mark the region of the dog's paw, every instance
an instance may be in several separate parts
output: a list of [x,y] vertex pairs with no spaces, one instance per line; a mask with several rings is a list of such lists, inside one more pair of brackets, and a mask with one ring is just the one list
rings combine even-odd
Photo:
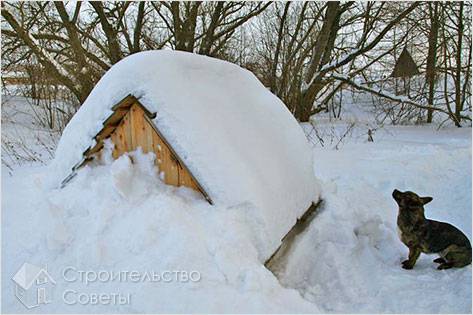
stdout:
[[447,263],[443,263],[441,264],[436,268],[439,270],[449,269],[453,267],[453,264],[451,263],[445,262]]
[[409,260],[406,260],[402,262],[402,267],[403,269],[407,269],[408,270],[413,269],[413,265],[411,264]]

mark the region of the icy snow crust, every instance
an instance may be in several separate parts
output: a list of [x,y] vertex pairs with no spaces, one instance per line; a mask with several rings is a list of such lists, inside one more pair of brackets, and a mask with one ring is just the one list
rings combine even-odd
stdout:
[[66,128],[58,145],[53,166],[57,183],[71,173],[71,168],[82,159],[82,154],[93,142],[93,138],[102,127],[102,123],[111,113],[111,108],[129,94],[134,95],[149,111],[158,113],[154,122],[217,205],[235,206],[245,204],[254,207],[254,222],[262,232],[259,239],[261,259],[267,258],[275,249],[296,220],[318,197],[316,182],[313,172],[311,152],[305,136],[297,122],[279,99],[268,91],[250,72],[228,62],[194,54],[172,51],[147,51],[130,56],[113,66],[102,78]]

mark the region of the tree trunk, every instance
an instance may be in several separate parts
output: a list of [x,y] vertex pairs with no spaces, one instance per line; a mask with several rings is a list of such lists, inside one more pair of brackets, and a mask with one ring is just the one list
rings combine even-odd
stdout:
[[[426,74],[426,80],[429,88],[427,101],[429,105],[434,106],[435,81],[436,71],[437,51],[438,35],[439,23],[438,4],[439,3],[435,2],[428,3],[429,8],[430,22],[430,28],[428,42],[429,43],[428,52]],[[429,109],[427,112],[427,123],[431,123],[433,116],[433,109]]]
[[461,81],[462,55],[463,33],[464,33],[463,16],[464,2],[459,2],[460,8],[459,7],[458,30],[458,38],[457,49],[455,58],[456,60],[455,83],[455,115],[459,124],[460,124],[461,120],[461,111],[463,110],[461,92]]
[[306,88],[304,88],[297,103],[296,110],[294,114],[297,119],[302,122],[307,122],[312,114],[313,103],[318,92],[323,88],[322,77],[314,79],[318,70],[329,60],[338,31],[339,27],[340,13],[340,2],[331,1],[327,5],[324,21],[322,28],[317,39],[317,45],[315,46],[308,72],[306,74],[305,78]]
[[330,41],[330,37],[333,36],[333,31],[336,26],[338,29],[338,25],[335,25],[340,6],[340,2],[336,1],[330,1],[327,5],[324,20],[321,31],[317,37],[317,44],[314,49],[310,64],[309,69],[306,74],[305,80],[308,84],[313,77],[315,73],[320,67],[322,58],[327,49],[327,47]]
[[140,51],[141,51],[140,46],[140,41],[142,34],[142,30],[144,22],[145,8],[145,3],[147,3],[143,1],[139,3],[138,10],[134,32],[133,39],[133,47],[131,51],[131,53],[136,53]]
[[273,94],[274,93],[276,92],[277,70],[277,66],[279,61],[279,57],[281,48],[283,33],[284,26],[288,11],[291,2],[287,1],[284,10],[280,23],[278,33],[277,45],[271,71],[270,82],[270,90]]
[[[59,1],[54,2],[57,11],[66,29],[69,39],[70,45],[75,61],[76,66],[75,71],[75,75],[81,84],[78,88],[81,95],[79,101],[81,102],[85,101],[86,98],[94,87],[94,83],[89,73],[89,65],[86,58],[85,51],[80,40],[77,28],[73,21],[70,18],[63,3]],[[80,6],[81,5],[77,4],[78,8],[77,10],[80,10]]]
[[95,1],[91,1],[90,3],[94,9],[99,19],[101,27],[104,32],[107,39],[110,60],[113,65],[122,59],[122,54],[119,43],[118,34],[109,21],[105,12],[104,7],[102,2]]
[[175,49],[178,50],[192,52],[194,51],[195,39],[196,36],[195,31],[197,22],[198,10],[202,2],[198,2],[192,1],[182,3],[185,12],[181,15],[181,3],[176,1],[171,1],[171,11],[173,18],[174,27],[175,45]]

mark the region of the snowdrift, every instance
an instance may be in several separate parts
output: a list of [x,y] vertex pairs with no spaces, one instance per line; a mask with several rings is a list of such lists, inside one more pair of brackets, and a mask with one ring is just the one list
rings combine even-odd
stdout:
[[95,143],[93,138],[101,128],[104,120],[112,113],[111,108],[127,95],[132,94],[151,112],[156,112],[158,116],[153,121],[210,196],[217,206],[252,208],[254,225],[259,232],[255,240],[262,261],[270,256],[278,246],[281,239],[310,205],[318,199],[317,183],[314,176],[311,151],[302,129],[282,102],[262,85],[253,74],[231,63],[199,55],[173,51],[148,51],[129,56],[112,67],[102,78],[65,129],[58,146],[52,167],[56,184],[70,174],[72,167],[82,159],[82,152]]
[[[5,253],[6,261],[1,274],[14,275],[24,261],[40,267],[47,265],[48,271],[56,281],[52,302],[37,309],[45,314],[70,313],[221,313],[236,311],[244,313],[310,313],[319,309],[305,300],[296,291],[282,287],[272,273],[261,264],[255,242],[256,221],[254,209],[245,204],[230,208],[211,205],[193,190],[164,184],[154,169],[153,154],[144,154],[138,151],[123,155],[116,160],[109,158],[107,163],[82,168],[73,181],[61,189],[45,190],[43,182],[48,176],[46,168],[41,169],[21,178],[22,191],[30,198],[15,198],[19,186],[12,184],[6,194],[13,198],[2,199],[2,207],[12,210],[5,215],[6,225]],[[26,308],[14,297],[14,283],[9,276],[3,278],[2,313],[24,313]],[[79,276],[78,272],[103,272],[116,275],[123,272],[133,272],[140,275],[138,282],[127,277],[86,282]],[[112,294],[117,293],[131,298],[125,303],[87,303],[88,299],[96,293]],[[146,274],[158,275],[162,280],[141,277]],[[182,273],[194,275],[192,280],[181,277]],[[67,275],[68,281],[63,273],[69,268],[74,268]]]

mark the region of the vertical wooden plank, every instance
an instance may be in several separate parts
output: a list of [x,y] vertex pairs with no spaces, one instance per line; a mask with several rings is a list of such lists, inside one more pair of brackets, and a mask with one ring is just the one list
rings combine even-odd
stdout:
[[129,131],[131,139],[131,151],[133,151],[137,149],[137,138],[136,129],[138,126],[137,118],[137,114],[136,112],[137,110],[135,105],[132,105],[129,112],[130,117],[129,122],[130,122]]
[[179,163],[178,167],[179,171],[179,186],[185,186],[195,190],[199,191],[198,187],[191,175],[186,169],[182,167],[180,163]]
[[153,132],[152,137],[153,135],[153,145],[154,151],[157,157],[156,162],[160,172],[164,172],[164,183],[177,186],[179,184],[179,180],[177,164],[173,157],[171,152],[167,146],[159,136],[157,133]]
[[144,111],[140,108],[142,114],[141,117],[142,122],[143,126],[143,148],[146,148],[146,152],[154,152],[157,158],[158,155],[156,153],[153,146],[153,133],[156,133],[153,128],[145,117],[144,115],[146,115]]
[[144,153],[149,153],[151,148],[148,147],[148,142],[146,132],[150,128],[149,124],[145,120],[144,115],[145,115],[144,111],[138,105],[132,105],[132,121],[134,140],[134,146],[136,150],[139,147],[141,147]]
[[116,159],[123,154],[126,150],[125,145],[124,147],[125,142],[123,128],[123,124],[120,124],[111,135],[112,142],[114,143],[114,149],[112,153],[113,158]]
[[166,151],[165,160],[168,161],[169,169],[168,184],[176,186],[179,186],[179,174],[178,165],[177,161],[171,152],[166,145]]
[[122,139],[119,139],[118,132],[118,128],[120,127],[119,125],[111,135],[111,141],[113,142],[114,146],[114,148],[112,152],[112,156],[116,161],[121,154],[120,155],[120,151],[119,147],[124,144],[123,143]]
[[164,156],[165,154],[162,147],[161,140],[156,133],[152,133],[153,141],[153,149],[156,156],[155,164],[158,168],[158,172],[161,174],[162,172],[164,177],[162,178],[166,183],[166,172],[168,172],[164,163]]
[[155,163],[158,172],[164,172],[164,177],[163,179],[166,184],[177,186],[186,186],[199,192],[199,187],[189,172],[178,162],[178,158],[174,155],[172,150],[156,131],[149,121],[145,117],[145,112],[139,105],[135,104],[130,107],[129,112],[124,116],[120,123],[110,136],[115,146],[112,154],[114,159],[118,158],[126,152],[130,152],[135,150],[140,146],[145,153],[154,152],[156,156]]
[[164,173],[164,177],[162,178],[165,182],[166,178],[166,172],[168,171],[164,162],[164,153],[162,145],[160,139],[156,133],[153,133],[152,136],[153,145],[153,149],[157,157],[156,156],[155,164],[158,168],[159,169],[159,173]]
[[103,147],[101,150],[94,155],[94,159],[99,160],[103,159],[102,158],[103,153],[104,149]]
[[131,132],[131,123],[130,112],[128,112],[123,119],[121,125],[122,129],[123,141],[123,146],[126,152],[130,152],[133,151],[132,139]]
[[145,146],[147,147],[148,152],[154,152],[157,160],[158,156],[158,155],[155,151],[153,145],[153,139],[152,134],[155,133],[154,129],[151,127],[146,119],[144,119],[144,125],[146,128],[145,136],[146,138],[146,142]]
[[156,156],[155,163],[158,167],[162,168],[163,154],[162,146],[161,145],[160,140],[157,134],[154,131],[150,133],[151,139],[151,145],[152,149]]

